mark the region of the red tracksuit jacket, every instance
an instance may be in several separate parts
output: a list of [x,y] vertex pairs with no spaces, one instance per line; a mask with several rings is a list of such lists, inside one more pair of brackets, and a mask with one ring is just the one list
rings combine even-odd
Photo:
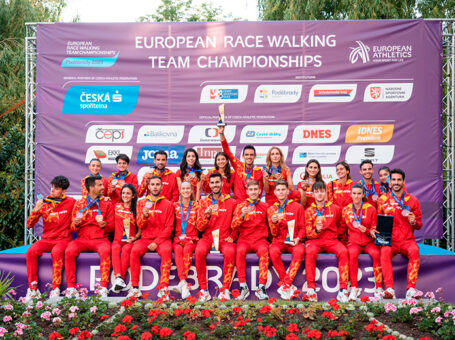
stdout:
[[[312,190],[312,184],[310,184],[306,192],[306,197],[307,199],[304,208],[307,209],[315,202],[314,196]],[[302,182],[299,182],[297,188],[297,189],[301,189],[303,190],[302,186]],[[299,191],[297,191],[299,201],[301,198],[301,196]],[[291,198],[295,198],[294,194]]]
[[[85,183],[86,178],[91,177],[90,175],[85,177],[81,180],[81,190],[82,196],[87,196],[88,194],[88,192],[86,188]],[[108,195],[108,181],[105,177],[100,174],[101,178],[102,176],[103,188],[104,186],[103,196],[107,197]]]
[[390,192],[388,194],[381,196],[378,201],[378,214],[393,215],[394,219],[392,235],[392,243],[410,240],[415,240],[414,231],[420,229],[422,226],[422,214],[419,200],[415,197],[405,192],[404,205],[410,207],[411,212],[416,216],[416,224],[412,226],[409,222],[408,218],[402,215],[402,209],[392,196]]
[[350,179],[347,180],[345,185],[342,185],[339,179],[330,182],[327,186],[327,191],[328,201],[333,203],[337,205],[342,208],[353,202],[352,201],[351,194],[351,188],[355,183]]
[[269,191],[270,192],[266,193],[265,199],[266,197],[266,202],[269,203],[269,202],[273,203],[277,201],[277,199],[274,193],[275,186],[275,182],[278,180],[285,180],[287,183],[288,177],[291,173],[290,174],[290,169],[286,167],[286,168],[282,169],[280,174],[276,175],[271,174],[269,177],[268,181],[269,187]]
[[305,236],[305,213],[302,205],[296,202],[289,200],[283,212],[285,215],[285,219],[280,219],[276,225],[272,221],[272,216],[278,213],[279,203],[277,202],[270,206],[267,211],[268,221],[273,238],[273,242],[285,242],[287,236],[288,230],[288,221],[295,220],[293,238],[299,237],[300,242],[304,242]]
[[[113,204],[121,203],[121,190],[122,188],[118,183],[114,191],[111,190],[111,184],[114,178],[120,172],[115,172],[109,177],[108,182],[108,195],[111,199]],[[127,171],[127,174],[124,180],[125,184],[132,184],[136,189],[137,192],[138,188],[138,181],[137,176],[129,171]]]
[[52,201],[48,196],[44,201],[42,208],[38,211],[32,211],[27,220],[27,227],[32,228],[38,221],[41,215],[43,218],[43,229],[42,240],[71,240],[71,216],[74,205],[76,201],[74,198],[65,196],[59,203]]
[[[379,200],[380,192],[380,183],[377,181],[373,179],[372,178],[372,183],[374,183],[374,188]],[[367,196],[367,202],[374,206],[376,209],[377,207],[377,202],[374,202],[372,198],[372,197],[374,194],[373,193]],[[365,185],[367,186],[365,187],[369,189],[365,189],[367,195],[369,190],[372,190],[372,184],[369,185]],[[362,185],[362,181],[361,179],[358,183]]]
[[138,219],[137,223],[138,227],[142,229],[142,233],[141,237],[145,239],[149,239],[159,245],[167,240],[171,240],[171,235],[174,228],[174,222],[175,216],[173,203],[168,200],[163,196],[161,196],[154,206],[149,210],[149,216],[145,217],[143,213],[143,209],[147,201],[152,200],[152,196],[148,196],[144,199],[139,201],[137,210],[138,212]]
[[[230,182],[228,182],[226,176],[222,173],[223,180],[222,193],[225,195],[231,195],[231,190],[233,190],[234,186],[234,178],[235,174],[234,170],[230,169],[230,170],[231,175]],[[215,168],[213,168],[209,170],[205,180],[203,183],[203,190],[205,194],[207,194],[211,192],[210,186],[209,184],[210,178],[210,174],[220,172]]]
[[234,233],[238,232],[238,242],[242,241],[251,244],[264,240],[267,240],[269,231],[267,223],[267,204],[261,201],[255,205],[255,210],[247,214],[243,221],[241,217],[243,207],[247,207],[251,204],[246,200],[236,206],[232,221],[232,229]]
[[124,207],[123,203],[116,204],[114,209],[115,213],[115,232],[114,241],[121,241],[123,236],[124,230],[124,222],[123,224],[124,219],[129,218],[130,220],[130,234],[125,236],[134,237],[136,234],[136,220],[134,216],[132,211],[128,208]]
[[[320,233],[316,233],[316,223],[317,217],[316,206],[314,202],[305,212],[305,216],[306,234],[307,239],[318,239],[337,240],[338,238],[339,229],[341,225],[342,212],[340,207],[334,204],[327,202],[325,207],[323,216],[324,218],[323,229]],[[323,209],[319,209],[320,211]]]
[[[245,200],[248,196],[246,192],[247,174],[244,163],[237,159],[230,149],[227,140],[221,142],[223,149],[223,151],[227,154],[230,161],[235,172],[234,181],[234,196],[236,200],[241,201]],[[252,170],[250,179],[256,180],[259,182],[261,191],[259,197],[261,197],[263,188],[263,177],[262,168],[255,166]]]
[[[346,206],[342,209],[342,230],[344,231],[348,228],[348,241],[357,244],[361,246],[365,246],[374,240],[368,235],[371,230],[376,230],[377,220],[377,213],[375,208],[367,202],[363,204],[362,211],[362,219],[361,224],[367,229],[365,233],[363,233],[357,228],[353,224],[355,220],[354,214],[352,208],[353,203]],[[360,209],[356,211],[356,215],[360,217]]]
[[[99,210],[97,204],[92,205],[89,209],[83,211],[83,216],[78,227],[72,222],[71,227],[72,231],[78,232],[78,238],[83,239],[104,239],[108,237],[108,233],[113,232],[115,223],[114,220],[114,211],[112,203],[101,198],[100,203],[100,208],[103,219],[107,223],[105,227],[101,229],[96,219]],[[74,220],[79,210],[84,209],[88,205],[86,197],[84,197],[75,203],[72,214],[72,219]]]
[[[155,169],[154,168],[152,172],[153,176],[161,176],[163,186],[161,191],[161,195],[167,199],[172,202],[177,202],[179,198],[179,192],[175,173],[166,168],[162,172]],[[142,197],[145,193],[146,196],[150,194],[148,187],[148,180],[144,177],[142,180],[140,188],[138,190],[138,197]]]
[[212,231],[219,229],[220,231],[219,237],[220,243],[230,236],[234,238],[236,237],[231,236],[231,224],[233,213],[235,206],[235,201],[228,195],[222,195],[219,199],[217,203],[219,207],[217,212],[213,213],[209,220],[205,215],[205,211],[212,203],[212,194],[210,194],[199,202],[196,225],[198,230],[204,232],[202,238],[213,242]]
[[[193,201],[186,231],[186,238],[193,240],[198,240],[198,231],[196,228],[197,213],[199,209],[199,204]],[[181,241],[180,237],[182,234],[182,228],[181,209],[180,202],[174,202],[175,216],[175,242]],[[183,204],[184,217],[188,216],[187,215],[188,207]]]

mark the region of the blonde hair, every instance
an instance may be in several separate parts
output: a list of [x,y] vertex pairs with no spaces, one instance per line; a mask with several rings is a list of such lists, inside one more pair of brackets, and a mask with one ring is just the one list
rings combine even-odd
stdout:
[[[180,189],[181,191],[182,186],[184,183],[188,183],[189,184],[191,189],[191,193],[190,200],[193,201],[195,200],[195,196],[191,182],[190,182],[186,180],[181,183]],[[179,198],[181,202],[183,198],[182,197],[179,191]]]
[[270,170],[272,166],[271,156],[272,150],[277,149],[280,155],[280,162],[279,166],[280,166],[282,170],[288,167],[286,166],[285,162],[284,155],[282,151],[279,147],[275,146],[274,146],[270,148],[267,154],[266,161],[266,166],[268,170]]

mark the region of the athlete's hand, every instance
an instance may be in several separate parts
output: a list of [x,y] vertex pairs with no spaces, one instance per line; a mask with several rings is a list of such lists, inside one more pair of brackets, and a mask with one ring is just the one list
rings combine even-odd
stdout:
[[103,220],[104,221],[99,221],[98,224],[99,224],[100,228],[104,229],[107,223],[107,222]]
[[224,134],[225,126],[220,126],[218,127],[219,133],[220,135]]
[[414,213],[410,212],[407,217],[408,217],[408,220],[410,224],[414,225],[416,222],[416,218]]
[[361,225],[357,228],[363,233],[365,233],[367,229],[365,226]]
[[147,218],[149,215],[149,208],[148,208],[145,206],[144,205],[143,211],[143,215]]
[[302,183],[302,188],[305,192],[309,187],[309,182],[306,180],[304,180],[300,183]]
[[374,239],[376,239],[376,234],[379,234],[379,231],[375,230],[371,230],[369,234],[370,234],[370,238],[371,237]]
[[322,231],[323,227],[323,225],[322,220],[318,220],[316,223],[316,230],[319,234]]
[[262,169],[263,175],[264,182],[265,181],[269,179],[269,173],[264,169]]
[[226,238],[225,241],[231,243],[235,242],[234,241],[230,236]]
[[271,219],[274,224],[277,224],[279,219],[278,220],[278,216],[277,214],[273,214]]
[[79,226],[81,222],[81,219],[79,218],[74,218],[73,223],[77,226]]
[[205,214],[207,218],[210,218],[212,214],[212,210],[210,206],[205,210],[204,214]]
[[41,209],[44,203],[44,201],[42,200],[38,200],[36,203],[35,208],[33,210],[37,212],[38,211]]
[[294,241],[294,246],[298,245],[300,241],[301,240],[297,237],[298,238],[294,238],[293,243]]
[[158,245],[154,242],[150,243],[152,244],[149,244],[147,248],[151,251],[155,251],[157,249]]
[[243,219],[246,215],[247,213],[248,215],[248,208],[246,207],[244,207],[240,210],[242,211],[241,218]]

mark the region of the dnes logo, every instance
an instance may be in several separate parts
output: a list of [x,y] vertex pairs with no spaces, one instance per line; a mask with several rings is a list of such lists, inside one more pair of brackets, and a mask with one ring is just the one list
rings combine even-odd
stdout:
[[351,47],[349,48],[353,51],[350,52],[349,59],[352,64],[356,63],[360,58],[364,64],[370,61],[369,54],[370,48],[362,42],[360,41],[356,41],[356,42],[358,46],[356,47]]

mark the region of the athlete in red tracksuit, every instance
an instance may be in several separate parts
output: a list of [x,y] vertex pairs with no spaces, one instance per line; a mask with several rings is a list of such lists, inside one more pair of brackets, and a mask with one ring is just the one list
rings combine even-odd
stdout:
[[136,175],[127,170],[128,168],[130,160],[128,156],[124,154],[121,154],[116,157],[118,172],[113,173],[108,179],[108,196],[110,197],[113,204],[121,203],[121,190],[124,184],[132,184],[138,191],[138,180]]
[[235,174],[234,170],[230,169],[230,176],[231,176],[229,180],[228,179],[224,173],[224,171],[220,171],[215,168],[211,168],[213,169],[209,169],[208,173],[205,177],[205,179],[203,183],[203,190],[205,194],[207,194],[211,192],[209,180],[211,174],[214,173],[219,173],[221,174],[223,179],[222,192],[225,195],[231,195],[231,192],[234,187],[234,178]]
[[245,163],[241,162],[231,151],[228,143],[224,135],[224,127],[218,127],[223,151],[227,154],[230,161],[235,172],[234,179],[234,197],[239,204],[249,197],[246,190],[247,183],[251,180],[255,180],[259,182],[260,186],[259,198],[262,196],[263,186],[263,172],[261,168],[253,165],[256,157],[256,152],[253,146],[249,145],[246,146],[243,151],[243,156]]
[[278,200],[274,192],[275,182],[279,180],[285,180],[288,184],[289,190],[290,192],[294,191],[294,186],[292,181],[292,177],[290,169],[285,165],[284,155],[281,149],[277,147],[271,147],[268,152],[266,160],[267,167],[263,167],[263,173],[264,189],[266,193],[265,198],[266,203],[270,206],[271,205],[278,201]]
[[139,289],[139,281],[141,269],[141,259],[143,255],[149,251],[156,251],[161,257],[161,276],[158,297],[163,301],[169,300],[169,292],[168,290],[170,273],[172,261],[172,246],[171,235],[174,229],[174,220],[175,216],[173,203],[160,194],[162,187],[162,181],[160,176],[153,176],[149,182],[149,190],[151,194],[138,203],[138,217],[137,225],[142,231],[141,239],[136,241],[131,252],[131,259],[130,263],[132,288],[128,295],[137,297],[142,295]]
[[330,182],[327,186],[327,200],[337,205],[341,208],[343,208],[352,202],[351,191],[352,186],[355,184],[350,177],[350,167],[346,162],[342,161],[342,162],[337,163],[336,168],[337,175],[339,178]]
[[315,201],[312,188],[312,185],[317,182],[324,182],[322,178],[321,168],[319,162],[314,159],[310,159],[307,163],[305,169],[304,177],[302,181],[298,183],[297,190],[292,193],[288,198],[296,199],[300,200],[305,209],[309,208]]
[[87,177],[94,176],[98,176],[98,175],[102,177],[104,190],[103,192],[103,196],[107,197],[108,189],[108,183],[107,179],[100,174],[101,168],[101,162],[98,158],[94,158],[90,161],[89,165],[90,175],[87,176],[81,180],[81,190],[82,196],[87,196],[88,192],[85,185],[85,180]]
[[[302,205],[286,198],[289,193],[287,180],[280,180],[275,183],[275,194],[279,201],[268,208],[267,212],[268,220],[273,240],[269,248],[270,257],[273,265],[277,271],[280,279],[278,292],[284,300],[290,300],[293,296],[297,289],[292,283],[299,269],[304,257],[305,250],[303,242],[305,238],[304,210]],[[292,253],[292,260],[287,273],[280,255],[284,252]]]
[[349,297],[349,301],[355,301],[360,295],[361,291],[358,287],[358,258],[360,253],[367,253],[371,256],[373,264],[373,269],[376,285],[376,289],[375,296],[382,297],[382,273],[380,265],[380,248],[376,245],[374,240],[376,236],[377,213],[375,208],[370,203],[364,203],[365,195],[363,186],[359,184],[355,184],[351,189],[353,202],[343,208],[342,213],[342,229],[348,229],[348,241],[347,245],[349,257],[350,278],[351,282],[351,289]]
[[231,225],[232,217],[236,202],[227,195],[222,194],[222,176],[218,173],[212,173],[209,177],[209,182],[212,192],[206,197],[202,199],[199,203],[196,226],[199,231],[203,232],[202,238],[198,241],[195,252],[196,266],[199,284],[201,289],[199,296],[199,301],[207,301],[211,299],[207,289],[207,276],[206,257],[213,247],[218,235],[218,250],[222,253],[224,258],[223,271],[223,285],[220,289],[219,299],[230,299],[229,289],[231,284],[235,266],[235,256],[236,246],[233,242],[235,237],[231,232]]
[[415,289],[420,265],[419,248],[415,240],[414,231],[422,228],[422,213],[418,199],[403,190],[405,174],[401,169],[393,169],[390,173],[391,178],[390,183],[393,190],[385,195],[381,196],[378,202],[378,214],[392,215],[394,218],[392,236],[392,246],[381,246],[381,265],[386,289],[384,298],[395,298],[392,262],[392,257],[397,254],[401,254],[409,258],[407,273],[407,289],[406,298],[411,298],[416,296],[417,290]]
[[27,228],[33,228],[42,215],[43,221],[43,230],[42,239],[36,242],[27,250],[26,257],[28,280],[29,286],[26,297],[26,302],[29,302],[32,298],[39,297],[38,284],[38,270],[37,266],[38,258],[45,252],[51,252],[53,262],[52,269],[52,290],[49,297],[54,298],[60,295],[60,287],[62,280],[63,258],[66,247],[71,240],[71,232],[70,228],[71,220],[71,215],[75,202],[75,198],[65,196],[66,191],[69,186],[69,182],[67,178],[63,176],[57,176],[51,182],[51,192],[49,196],[43,200],[38,200],[27,221]]
[[137,232],[136,223],[136,218],[137,196],[136,190],[132,184],[125,184],[121,192],[122,203],[118,203],[114,208],[115,214],[115,231],[114,240],[111,247],[112,253],[112,261],[113,271],[116,278],[113,285],[112,290],[117,293],[118,292],[126,287],[124,279],[130,264],[130,255],[135,241],[140,238],[141,231]]
[[367,198],[367,202],[374,206],[377,210],[377,202],[379,197],[380,191],[381,193],[380,183],[373,179],[373,174],[374,172],[373,167],[373,163],[369,160],[363,160],[360,165],[360,173],[363,179],[358,182],[363,185]]
[[196,228],[198,205],[192,198],[193,196],[191,183],[184,181],[181,185],[180,191],[181,197],[181,201],[174,203],[175,213],[175,235],[173,245],[175,262],[177,269],[180,281],[175,290],[180,293],[183,300],[190,296],[190,293],[187,281],[186,282],[192,262],[193,253],[195,249],[198,239],[198,232]]
[[317,298],[315,290],[316,286],[315,279],[317,257],[320,252],[334,253],[337,257],[338,261],[340,288],[337,299],[342,302],[346,302],[348,298],[347,293],[347,286],[349,278],[348,256],[348,252],[345,246],[338,239],[339,228],[341,228],[341,223],[342,215],[341,208],[336,205],[326,201],[326,187],[324,183],[320,182],[316,182],[312,187],[315,200],[311,207],[305,211],[306,236],[308,240],[305,244],[306,252],[306,258],[305,262],[306,274],[309,289],[307,295],[311,301],[316,301]]
[[89,195],[76,202],[73,209],[71,229],[78,233],[78,237],[74,240],[70,242],[65,252],[65,268],[68,288],[66,296],[71,297],[79,295],[75,289],[76,279],[76,259],[81,252],[91,252],[96,251],[100,257],[101,284],[102,288],[98,291],[102,297],[106,297],[111,263],[110,252],[111,254],[111,245],[108,239],[108,234],[114,230],[114,213],[112,203],[103,199],[102,194],[103,190],[102,178],[98,176],[86,178],[86,183]]
[[262,300],[268,298],[265,288],[268,273],[269,257],[269,244],[267,240],[269,231],[267,223],[267,204],[260,201],[259,197],[260,189],[260,184],[256,181],[250,181],[247,185],[247,191],[249,198],[236,206],[233,217],[232,224],[233,232],[238,232],[237,248],[236,253],[236,263],[240,288],[240,296],[236,299],[245,300],[249,295],[249,290],[246,281],[246,255],[250,252],[255,252],[259,258],[259,286],[255,293],[258,298]]

